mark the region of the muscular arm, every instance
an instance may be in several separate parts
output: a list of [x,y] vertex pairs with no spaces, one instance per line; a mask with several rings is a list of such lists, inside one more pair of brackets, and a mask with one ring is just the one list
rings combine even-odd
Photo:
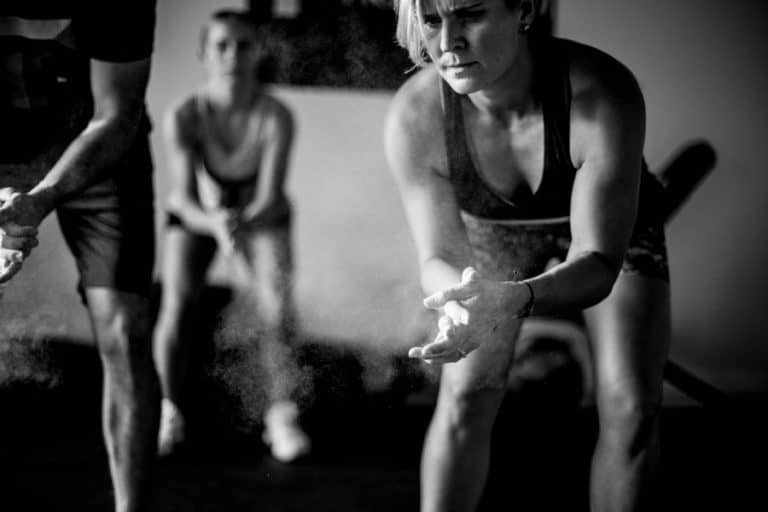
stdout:
[[[430,298],[425,301],[425,306],[442,311],[437,323],[438,333],[433,341],[421,347],[411,347],[409,356],[421,359],[430,364],[440,364],[458,361],[467,353],[490,340],[509,340],[509,329],[515,329],[517,320],[506,308],[507,295],[520,296],[520,288],[506,289],[506,283],[483,281],[489,285],[487,292],[478,297],[476,273],[464,270],[472,265],[472,251],[448,175],[445,149],[442,140],[442,115],[439,99],[412,92],[407,84],[393,100],[385,128],[385,142],[387,157],[397,183],[419,257],[422,288]],[[459,289],[470,293],[462,296],[447,297],[444,291]],[[443,296],[439,303],[431,301],[436,296]],[[424,75],[425,87],[431,75]]]
[[200,156],[195,148],[193,136],[195,119],[189,100],[171,107],[167,112],[163,120],[163,137],[170,193],[168,199],[168,210],[181,218],[186,226],[193,231],[203,234],[217,236],[221,223],[215,223],[210,213],[203,209],[200,203],[195,172]]
[[144,112],[144,96],[149,76],[150,62],[149,58],[133,62],[119,63],[91,60],[91,88],[94,101],[94,114],[87,126],[72,142],[44,178],[28,193],[35,199],[45,215],[63,201],[82,191],[105,174],[113,163],[120,159],[133,142]]
[[577,111],[572,127],[576,152],[581,163],[574,182],[570,210],[572,241],[566,261],[547,272],[528,281],[534,289],[536,312],[541,313],[568,308],[584,308],[599,302],[609,294],[620,269],[636,218],[641,164],[645,132],[645,110],[642,95],[632,75],[617,63],[613,63],[597,92],[597,99]]
[[386,156],[397,185],[416,247],[419,260],[422,288],[428,294],[459,282],[462,269],[470,263],[471,253],[450,184],[444,172],[439,170],[447,164],[440,156],[440,131],[431,131],[427,125],[434,116],[429,112],[429,105],[422,104],[407,85],[394,99],[387,117],[384,136]]
[[432,101],[425,101],[413,89],[432,78],[428,75],[421,77],[417,76],[398,93],[392,103],[386,120],[384,136],[386,156],[399,190],[418,255],[422,288],[427,295],[461,282],[462,269],[471,264],[471,250],[450,183],[447,177],[445,155],[438,118],[434,114],[434,108],[441,108]]
[[[94,113],[86,128],[72,141],[58,160],[38,184],[26,193],[7,189],[0,201],[0,231],[6,231],[13,226],[24,226],[35,229],[50,212],[64,201],[78,194],[105,174],[111,165],[119,159],[132,144],[144,112],[144,96],[149,74],[150,58],[121,64],[91,59],[91,86],[94,103]],[[18,269],[18,264],[15,269],[11,267],[0,272],[0,281],[9,279]],[[32,234],[25,243],[25,247],[34,247],[38,243]]]
[[262,157],[259,181],[255,196],[244,210],[244,221],[250,224],[256,224],[270,221],[269,217],[275,213],[275,206],[281,203],[285,196],[284,188],[289,166],[289,160],[292,150],[295,130],[294,119],[289,110],[281,104],[277,103],[270,108],[270,117],[267,121],[266,132],[267,140]]

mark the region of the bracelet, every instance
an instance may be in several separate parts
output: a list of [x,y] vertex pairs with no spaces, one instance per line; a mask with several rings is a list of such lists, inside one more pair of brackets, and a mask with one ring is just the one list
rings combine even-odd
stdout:
[[523,307],[519,310],[517,314],[517,318],[523,318],[531,316],[533,310],[535,299],[534,292],[532,286],[529,282],[525,281],[521,281],[528,289],[530,295],[528,300]]

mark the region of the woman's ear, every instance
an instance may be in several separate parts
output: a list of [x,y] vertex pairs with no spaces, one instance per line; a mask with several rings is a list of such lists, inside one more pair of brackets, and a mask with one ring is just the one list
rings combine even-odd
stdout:
[[520,15],[519,32],[522,34],[528,34],[536,16],[536,2],[533,0],[522,0],[519,5],[520,11]]
[[533,0],[522,0],[520,3],[520,10],[521,16],[520,20],[521,24],[525,25],[529,25],[533,23],[535,17],[535,13],[537,9],[537,1]]

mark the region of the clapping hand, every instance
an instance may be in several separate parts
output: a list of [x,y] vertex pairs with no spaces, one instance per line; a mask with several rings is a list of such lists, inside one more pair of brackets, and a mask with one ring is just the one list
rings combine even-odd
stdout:
[[498,329],[507,319],[509,310],[506,306],[508,297],[508,286],[504,283],[482,278],[475,269],[468,267],[463,271],[461,283],[429,296],[424,301],[425,307],[440,311],[438,322],[438,333],[433,341],[421,347],[412,347],[409,352],[409,357],[421,359],[430,364],[443,364],[459,361],[475,350],[496,333]]
[[[2,188],[0,192],[0,284],[6,283],[16,274],[20,271],[24,260],[29,254],[32,249],[38,245],[37,226],[44,216],[43,212],[38,212],[33,200],[29,200],[29,196],[17,192],[10,188]],[[30,223],[30,225],[19,225],[19,220]]]

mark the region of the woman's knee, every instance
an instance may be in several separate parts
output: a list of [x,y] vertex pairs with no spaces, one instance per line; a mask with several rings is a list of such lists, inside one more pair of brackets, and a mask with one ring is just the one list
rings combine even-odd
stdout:
[[462,384],[444,383],[441,387],[438,407],[438,411],[448,423],[449,427],[455,429],[459,432],[468,429],[490,433],[492,426],[505,392],[505,388],[497,387],[479,387]]
[[661,397],[642,396],[642,394],[625,391],[614,391],[600,398],[598,403],[600,423],[601,438],[605,441],[623,446],[632,454],[638,452],[648,445],[655,436],[661,409]]
[[101,311],[94,316],[94,322],[99,350],[103,360],[106,364],[123,366],[135,360],[142,360],[151,353],[151,326],[147,308],[128,307],[119,305]]
[[158,324],[179,323],[183,321],[184,317],[188,316],[190,310],[194,302],[194,295],[191,290],[183,290],[171,289],[164,292],[160,303],[160,307],[158,315]]

